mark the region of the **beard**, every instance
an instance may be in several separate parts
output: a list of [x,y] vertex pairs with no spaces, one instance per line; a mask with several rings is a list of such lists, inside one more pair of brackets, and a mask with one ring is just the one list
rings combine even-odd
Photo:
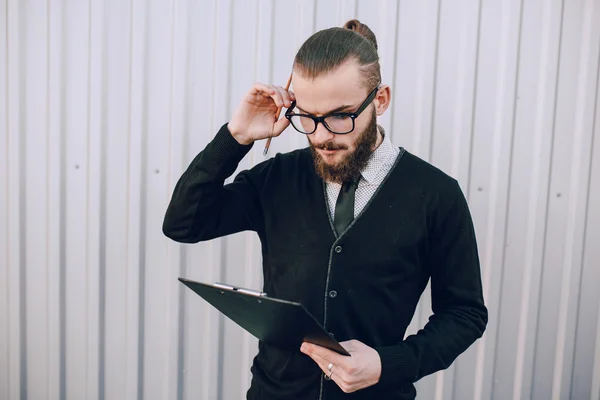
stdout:
[[359,176],[361,172],[366,166],[370,157],[374,151],[374,147],[377,141],[377,133],[376,112],[373,108],[371,115],[371,120],[363,131],[358,136],[354,144],[355,150],[347,154],[338,163],[331,165],[326,163],[322,156],[316,151],[317,149],[328,150],[346,150],[348,146],[330,141],[317,145],[315,145],[309,140],[310,149],[312,154],[316,172],[323,180],[338,183],[353,181]]

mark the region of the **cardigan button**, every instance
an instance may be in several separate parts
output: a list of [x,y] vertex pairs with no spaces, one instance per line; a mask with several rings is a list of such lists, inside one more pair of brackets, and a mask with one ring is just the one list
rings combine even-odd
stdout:
[[331,298],[333,298],[337,297],[337,291],[333,290],[329,292],[329,297]]
[[342,252],[342,247],[338,245],[339,246],[336,246],[334,250],[335,250],[335,252],[339,254],[340,253]]

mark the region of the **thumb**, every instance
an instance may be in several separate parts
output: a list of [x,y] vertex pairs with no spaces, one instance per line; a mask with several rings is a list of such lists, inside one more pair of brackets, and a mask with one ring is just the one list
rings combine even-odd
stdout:
[[290,125],[290,121],[287,118],[283,117],[276,122],[275,123],[273,129],[273,137],[277,137],[278,136]]

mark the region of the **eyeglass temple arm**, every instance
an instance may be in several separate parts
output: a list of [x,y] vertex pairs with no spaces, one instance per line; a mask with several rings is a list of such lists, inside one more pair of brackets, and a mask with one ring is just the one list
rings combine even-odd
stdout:
[[372,101],[376,95],[379,89],[381,84],[378,84],[372,91],[367,98],[359,108],[353,115],[358,116]]

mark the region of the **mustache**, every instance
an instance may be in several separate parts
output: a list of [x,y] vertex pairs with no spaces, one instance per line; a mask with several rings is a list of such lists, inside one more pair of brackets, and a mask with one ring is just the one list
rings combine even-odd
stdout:
[[330,141],[319,144],[317,144],[311,143],[313,147],[313,148],[318,149],[331,151],[334,150],[347,150],[348,148],[346,145],[342,144],[337,144],[331,141]]

